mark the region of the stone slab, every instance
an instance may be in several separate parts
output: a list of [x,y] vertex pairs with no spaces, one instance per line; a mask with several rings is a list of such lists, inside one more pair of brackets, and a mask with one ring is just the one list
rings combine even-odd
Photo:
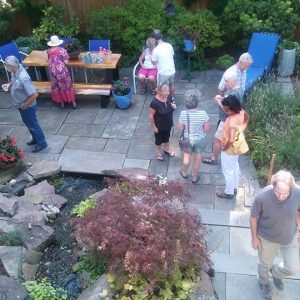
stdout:
[[65,120],[66,125],[67,124],[71,123],[72,124],[93,124],[93,122],[97,114],[97,112],[90,112],[75,110],[77,111],[74,111],[70,112]]
[[105,109],[100,109],[97,114],[94,120],[93,124],[106,125],[109,121],[114,110],[113,108],[107,108]]
[[145,98],[145,96],[138,94],[133,94],[132,97],[131,101],[131,105],[128,109],[124,110],[116,109],[114,112],[114,113],[122,115],[131,115],[136,116],[140,115],[144,104]]
[[[201,207],[205,207],[211,209],[213,209],[215,204],[215,197],[214,199],[215,191],[215,186],[211,185],[195,184],[191,184],[193,183],[189,182],[189,191],[191,195],[191,200],[192,204],[202,205],[201,206]],[[190,176],[188,180],[191,180],[191,176]]]
[[131,139],[133,136],[137,122],[138,122],[138,116],[130,116],[122,115],[114,113],[111,118],[104,131],[102,136],[103,138],[124,139]]
[[120,153],[126,154],[131,143],[131,141],[129,140],[120,140],[122,141],[115,139],[108,139],[105,146],[104,150],[105,152]]
[[209,251],[210,252],[214,252],[229,253],[230,251],[230,241],[229,236],[230,231],[229,227],[221,226],[214,226],[212,225],[207,227],[209,231],[208,236],[204,239],[206,240]]
[[159,161],[156,159],[154,159],[150,161],[150,165],[149,170],[151,175],[158,175],[167,176],[168,162],[166,161]]
[[155,145],[134,144],[132,144],[134,143],[132,143],[129,148],[127,155],[127,158],[136,159],[149,159],[147,160],[153,159],[156,157],[155,152]]
[[122,168],[125,158],[125,154],[114,153],[100,152],[86,151],[78,150],[70,150],[64,149],[58,161],[62,167],[62,171],[69,172],[82,173],[101,174],[105,170],[111,170],[118,169]]
[[106,144],[106,139],[99,138],[81,137],[70,137],[67,142],[65,146],[65,149],[76,150],[80,150],[98,152],[104,151],[103,150]]
[[218,296],[219,300],[226,300],[226,275],[225,273],[221,273],[217,272],[216,271],[215,276],[212,281],[213,286]]
[[138,168],[145,169],[147,170],[149,166],[150,161],[145,159],[125,159],[124,163],[123,168]]
[[67,124],[63,124],[60,129],[59,132],[60,135],[72,136],[89,137],[101,137],[104,129],[104,125],[98,125],[90,124],[92,125],[84,124],[71,124],[73,125]]
[[40,153],[25,152],[26,159],[26,163],[28,164],[32,164],[38,162],[42,160],[51,161],[57,161],[60,155],[61,154],[54,154],[39,152]]
[[18,125],[22,125],[23,123],[20,116],[19,112],[15,109],[1,109],[0,112],[0,124],[9,124]]
[[40,111],[38,109],[38,119],[43,130],[46,135],[49,134],[57,134],[68,114],[68,112],[60,109],[61,110],[46,110]]

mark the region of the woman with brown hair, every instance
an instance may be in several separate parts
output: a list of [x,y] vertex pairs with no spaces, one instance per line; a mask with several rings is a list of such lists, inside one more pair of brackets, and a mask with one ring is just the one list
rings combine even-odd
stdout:
[[175,156],[174,152],[170,148],[169,141],[171,129],[173,126],[173,112],[176,108],[176,104],[172,100],[169,94],[169,82],[163,82],[157,86],[157,93],[155,97],[150,104],[149,113],[149,117],[152,130],[155,136],[156,152],[157,159],[160,161],[164,160],[163,153],[162,155],[161,145],[164,144],[164,153],[171,157]]

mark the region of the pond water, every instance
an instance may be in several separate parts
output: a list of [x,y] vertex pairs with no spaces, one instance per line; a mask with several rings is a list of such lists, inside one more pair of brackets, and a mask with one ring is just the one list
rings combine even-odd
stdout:
[[49,279],[53,286],[65,288],[66,286],[73,290],[67,297],[71,300],[76,299],[76,287],[72,287],[72,282],[79,279],[72,272],[72,265],[75,263],[73,255],[73,249],[76,245],[75,240],[70,235],[72,232],[72,226],[70,225],[71,213],[73,207],[91,195],[103,189],[105,187],[101,176],[78,176],[63,174],[62,175],[53,177],[47,180],[48,182],[56,187],[56,193],[64,197],[68,200],[53,223],[48,225],[54,228],[55,232],[55,243],[46,250],[40,265],[37,275],[37,279],[39,280],[45,277]]

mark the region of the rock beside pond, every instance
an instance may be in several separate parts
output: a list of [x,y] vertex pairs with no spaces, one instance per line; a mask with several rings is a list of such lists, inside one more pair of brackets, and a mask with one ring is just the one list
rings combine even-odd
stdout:
[[24,196],[21,197],[22,199],[27,200],[35,204],[39,204],[52,205],[57,207],[60,209],[67,201],[68,200],[63,197],[55,194],[55,190],[54,186],[51,185],[45,180],[38,184],[25,189],[24,192],[25,192]]
[[39,263],[42,258],[43,254],[42,252],[37,251],[30,249],[29,248],[26,252],[24,259],[24,262],[33,265]]
[[120,177],[124,179],[135,180],[148,180],[150,176],[150,172],[148,170],[139,168],[123,168],[125,169],[111,170],[106,170],[101,173],[104,175]]
[[59,173],[61,169],[61,165],[58,162],[54,161],[47,161],[43,160],[34,164],[28,169],[28,173],[33,176],[34,179],[38,179],[55,175]]
[[17,203],[18,199],[14,197],[9,198],[0,193],[0,212],[1,212],[11,217],[16,213],[17,205]]
[[22,267],[22,271],[23,277],[25,281],[30,280],[34,280],[36,276],[37,271],[39,266],[39,264],[35,264],[33,265],[25,263],[23,263]]
[[4,267],[7,274],[14,279],[21,280],[22,276],[22,264],[25,254],[26,250],[24,247],[18,246],[0,246],[0,259]]
[[19,299],[17,300],[22,300],[26,299],[27,295],[27,292],[25,288],[18,281],[13,279],[6,276],[1,276],[0,274],[0,299],[14,300]]
[[113,299],[112,297],[112,293],[109,287],[109,284],[106,278],[106,275],[102,275],[94,284],[83,291],[77,300],[88,300],[86,299],[92,300],[96,300]]

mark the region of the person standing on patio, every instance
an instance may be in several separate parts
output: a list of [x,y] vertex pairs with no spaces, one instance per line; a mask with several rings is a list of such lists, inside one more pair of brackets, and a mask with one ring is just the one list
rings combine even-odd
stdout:
[[150,87],[152,95],[155,95],[156,82],[157,76],[157,67],[152,64],[151,59],[152,54],[154,49],[156,45],[156,40],[153,38],[148,38],[146,41],[147,48],[143,51],[139,59],[139,64],[140,62],[141,67],[138,73],[138,79],[140,83],[141,87],[141,94],[144,95],[146,91],[146,78]]
[[6,90],[10,90],[13,104],[18,110],[24,123],[29,130],[32,136],[32,140],[26,143],[28,145],[34,145],[32,152],[34,153],[38,152],[47,147],[47,145],[43,131],[40,126],[36,114],[36,99],[38,96],[36,89],[33,85],[29,75],[26,71],[21,65],[18,60],[15,56],[8,56],[5,60],[5,65],[8,71],[12,73],[12,78],[11,83],[5,84],[1,87]]
[[174,152],[170,148],[169,142],[171,129],[173,126],[173,113],[176,108],[176,104],[172,102],[172,100],[169,94],[169,82],[163,82],[157,85],[157,93],[156,95],[150,104],[149,113],[150,124],[155,137],[156,152],[156,156],[159,161],[163,161],[164,159],[162,152],[161,145],[164,144],[164,153],[171,157],[175,156]]
[[57,103],[61,103],[60,104],[63,109],[65,103],[72,103],[74,110],[77,106],[75,99],[75,94],[73,88],[71,78],[67,66],[69,56],[66,50],[58,46],[64,42],[57,37],[59,36],[54,35],[55,36],[51,36],[50,41],[47,43],[50,47],[47,51],[49,62],[49,71],[52,83],[51,94],[52,100]]
[[[203,157],[202,162],[208,164],[218,164],[219,156],[221,152],[222,144],[221,139],[222,141],[222,132],[224,124],[228,116],[225,112],[221,102],[223,98],[221,95],[216,95],[214,101],[218,105],[219,115],[219,119],[216,132],[214,137],[213,144],[213,152],[212,156],[208,157]],[[226,90],[225,97],[230,95],[234,95],[240,102],[243,106],[243,90],[239,87],[238,82],[237,74],[233,69],[228,69],[223,76],[225,84]]]
[[[251,210],[250,223],[252,239],[252,247],[258,251],[258,282],[260,291],[264,299],[272,299],[272,290],[269,281],[269,270],[273,278],[273,283],[278,290],[284,290],[283,278],[293,275],[300,272],[299,246],[300,240],[300,188],[296,186],[294,178],[289,171],[279,170],[271,179],[271,184],[267,186],[256,195],[254,203]],[[274,263],[275,258],[279,250],[284,261],[280,263]]]
[[151,58],[152,64],[157,66],[158,72],[158,84],[168,81],[169,85],[170,95],[174,102],[175,85],[174,87],[175,75],[174,52],[172,45],[168,43],[163,41],[163,36],[160,30],[157,29],[153,31],[153,39],[154,37],[158,45],[154,49]]

